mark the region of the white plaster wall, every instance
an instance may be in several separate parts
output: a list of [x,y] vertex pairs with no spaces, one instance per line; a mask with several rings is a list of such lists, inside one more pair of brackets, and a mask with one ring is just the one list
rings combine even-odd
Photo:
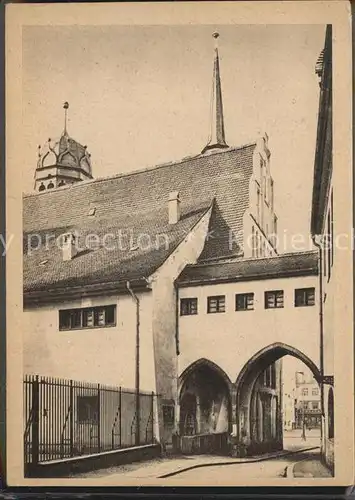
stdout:
[[210,209],[201,219],[187,236],[159,269],[151,277],[153,292],[153,329],[156,369],[156,374],[159,394],[164,398],[171,399],[175,399],[177,394],[177,375],[176,332],[176,291],[174,286],[174,282],[187,264],[191,264],[196,262],[203,249],[207,232],[212,209]]
[[[135,388],[136,304],[130,295],[113,295],[105,297],[64,302],[56,305],[30,309],[23,311],[25,328],[24,334],[24,373],[51,376],[87,382],[93,382],[131,388]],[[59,331],[59,309],[107,305],[117,303],[117,323],[115,327],[63,331]],[[156,391],[154,368],[152,329],[152,292],[139,293],[141,313],[140,340],[141,361],[140,366],[140,380],[141,390]]]
[[[315,276],[278,279],[180,288],[180,298],[189,297],[198,297],[198,314],[189,316],[179,316],[180,353],[179,358],[179,375],[189,365],[200,358],[206,358],[220,366],[234,382],[245,363],[261,349],[275,342],[281,342],[289,345],[301,351],[319,367],[319,335],[318,278]],[[305,287],[316,287],[316,306],[294,308],[294,289]],[[284,309],[264,309],[264,291],[284,289]],[[235,311],[235,293],[254,292],[254,311]],[[226,313],[207,314],[207,297],[214,295],[226,295]]]

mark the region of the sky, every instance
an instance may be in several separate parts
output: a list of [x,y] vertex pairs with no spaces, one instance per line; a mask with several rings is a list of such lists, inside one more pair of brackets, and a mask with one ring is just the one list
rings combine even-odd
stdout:
[[32,191],[38,146],[50,138],[59,137],[63,130],[64,120],[63,102],[69,101],[68,132],[72,137],[87,147],[92,156],[94,178],[103,177],[144,168],[198,154],[206,144],[209,131],[209,116],[212,79],[214,42],[211,35],[216,30],[220,33],[219,48],[226,140],[230,146],[239,146],[254,141],[259,131],[267,131],[271,153],[271,170],[275,183],[275,209],[279,219],[279,234],[309,234],[311,198],[318,109],[319,88],[315,65],[324,43],[325,26],[320,25],[128,26],[26,26],[23,30],[23,122],[25,157],[22,173],[23,191]]

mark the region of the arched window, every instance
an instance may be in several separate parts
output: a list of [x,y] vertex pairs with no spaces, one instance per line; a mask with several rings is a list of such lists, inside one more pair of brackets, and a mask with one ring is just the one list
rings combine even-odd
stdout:
[[44,185],[43,184],[42,182],[39,188],[39,190],[40,192],[45,190],[46,189]]
[[51,189],[54,188],[54,184],[51,182],[50,182],[47,187],[47,189]]
[[328,438],[333,440],[334,436],[334,399],[333,390],[334,389],[330,388],[328,396]]

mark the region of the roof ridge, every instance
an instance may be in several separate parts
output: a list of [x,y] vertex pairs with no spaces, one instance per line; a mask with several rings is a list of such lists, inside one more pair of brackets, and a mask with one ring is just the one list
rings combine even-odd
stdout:
[[255,145],[256,141],[248,143],[241,146],[230,147],[222,150],[215,151],[205,154],[200,153],[196,155],[186,156],[179,160],[167,162],[127,172],[123,172],[107,176],[90,179],[75,183],[59,187],[54,190],[49,190],[38,192],[23,193],[23,198],[27,198],[42,195],[54,193],[64,190],[77,188],[81,186],[87,186],[85,185],[121,178],[132,176],[178,164],[182,164],[188,161],[202,157],[221,155],[227,152],[241,150]]
[[283,253],[272,256],[259,258],[254,257],[246,258],[241,257],[237,259],[231,260],[229,262],[225,259],[226,260],[215,260],[207,262],[198,262],[195,264],[189,264],[185,267],[200,267],[215,266],[233,264],[237,262],[263,261],[272,259],[290,257],[290,256],[310,254],[316,254],[319,252],[316,250],[303,250],[305,251],[287,252]]

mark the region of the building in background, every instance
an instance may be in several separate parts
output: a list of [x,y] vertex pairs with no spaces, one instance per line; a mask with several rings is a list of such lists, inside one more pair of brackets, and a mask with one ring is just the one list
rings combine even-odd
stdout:
[[334,332],[334,305],[336,290],[335,285],[337,269],[336,265],[338,254],[334,242],[334,228],[340,208],[334,201],[335,197],[333,191],[334,177],[332,156],[332,28],[329,24],[326,30],[325,45],[316,67],[316,72],[319,77],[320,93],[318,123],[313,188],[311,224],[311,232],[319,249],[320,271],[320,306],[321,360],[320,368],[322,376],[321,390],[322,396],[322,452],[324,459],[330,468],[334,470]]
[[320,388],[318,383],[310,373],[307,377],[303,372],[296,372],[296,388],[294,402],[295,428],[301,429],[304,427],[307,429],[321,428],[321,405]]

